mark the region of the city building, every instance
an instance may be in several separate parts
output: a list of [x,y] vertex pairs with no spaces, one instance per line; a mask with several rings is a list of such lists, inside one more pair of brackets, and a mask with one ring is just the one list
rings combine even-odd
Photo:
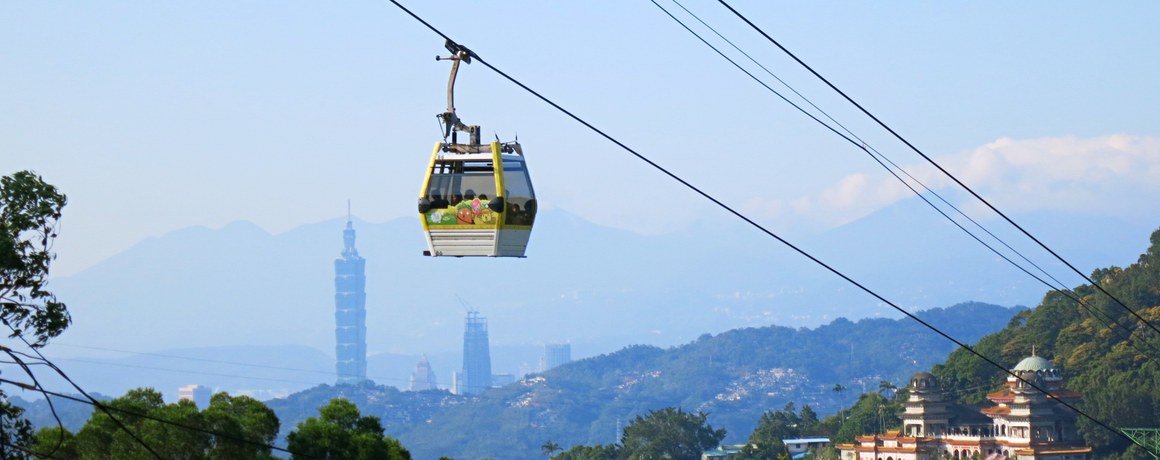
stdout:
[[515,383],[516,379],[515,375],[511,373],[501,373],[492,375],[491,386],[496,387],[500,387]]
[[411,376],[409,389],[412,391],[421,391],[437,389],[437,382],[435,374],[431,367],[427,357],[423,354]]
[[344,248],[340,257],[334,261],[335,271],[336,367],[337,383],[358,383],[366,380],[366,358],[365,259],[360,256],[355,247],[355,232],[348,212],[348,219],[343,234]]
[[[1047,360],[1033,354],[1016,365],[1012,373],[1020,377],[1009,376],[1003,389],[986,395],[993,405],[985,407],[971,407],[947,401],[934,375],[925,372],[915,373],[908,385],[909,396],[901,415],[903,429],[884,434],[859,436],[854,443],[839,445],[843,460],[929,460],[937,456],[946,459],[984,458],[990,460],[1090,460],[1092,448],[1084,446],[1076,427],[1076,414],[1060,402],[1074,406],[1083,398],[1080,394],[1063,388],[1063,374]],[[1035,387],[1046,390],[1046,395]]]
[[194,402],[200,411],[209,407],[212,395],[212,390],[205,386],[196,384],[192,384],[178,388],[178,396],[179,400],[188,400]]
[[800,458],[812,451],[816,452],[828,446],[830,441],[829,438],[819,437],[805,438],[783,439],[781,440],[791,458],[795,459]]
[[486,318],[482,317],[477,311],[469,311],[466,318],[463,345],[463,366],[461,371],[456,377],[456,394],[477,394],[492,385],[492,374],[488,333]]
[[567,343],[562,344],[545,344],[544,353],[541,359],[541,371],[546,371],[564,364],[571,362],[571,346]]

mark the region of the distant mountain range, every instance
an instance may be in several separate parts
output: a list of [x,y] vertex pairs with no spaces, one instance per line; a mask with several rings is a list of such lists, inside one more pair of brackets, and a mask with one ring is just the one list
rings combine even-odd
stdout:
[[[956,346],[911,319],[840,319],[813,329],[772,326],[739,329],[717,334],[705,334],[691,342],[667,349],[637,344],[611,353],[579,360],[473,396],[454,395],[444,390],[415,392],[399,391],[394,384],[319,385],[266,402],[277,413],[284,435],[332,398],[341,397],[356,403],[364,414],[380,416],[388,435],[399,438],[416,458],[491,458],[522,459],[541,458],[540,446],[549,439],[563,446],[615,442],[620,428],[635,416],[670,405],[710,413],[709,423],[728,432],[727,442],[742,442],[753,429],[763,412],[780,409],[792,401],[799,407],[808,404],[824,417],[850,404],[863,392],[880,390],[883,381],[902,386],[910,375],[942,361]],[[1007,324],[1021,310],[976,302],[918,312],[920,318],[962,341],[973,342]],[[64,402],[56,408],[67,428],[75,432],[87,420],[91,407]],[[46,404],[12,399],[28,410],[27,417],[40,427],[56,423]],[[262,353],[272,359],[267,367],[278,369],[292,350],[257,349],[240,353]],[[220,373],[255,371],[218,365]],[[833,392],[836,383],[850,391]],[[302,353],[313,362],[319,361],[309,353]]]
[[[526,259],[450,259],[421,257],[424,245],[416,218],[378,223],[355,222],[358,250],[367,260],[369,377],[402,388],[421,352],[427,354],[442,384],[459,365],[464,311],[477,308],[489,321],[495,371],[517,374],[538,370],[539,353],[545,343],[570,342],[576,357],[594,356],[634,344],[669,346],[693,341],[703,334],[770,325],[815,327],[839,318],[898,317],[898,313],[760,233],[720,215],[666,234],[647,236],[595,225],[557,208],[539,215]],[[179,384],[200,383],[227,391],[258,390],[281,395],[333,380],[333,260],[341,253],[344,219],[334,219],[273,236],[247,222],[237,222],[218,229],[188,228],[150,239],[73,276],[52,280],[50,288],[69,305],[75,324],[46,350],[90,384],[93,391],[120,395],[130,386],[151,385],[171,395]],[[1047,288],[1005,264],[917,202],[909,200],[834,230],[793,242],[907,309],[921,310],[973,300],[1005,305],[1034,305]],[[1157,216],[1120,219],[1055,214],[1016,216],[1023,224],[1082,269],[1130,263],[1158,221]],[[225,362],[267,365],[228,367]],[[218,360],[216,373],[202,369]],[[200,359],[200,370],[183,370]],[[1080,284],[1076,278],[1064,276],[1068,285]],[[1058,264],[1040,262],[1057,273]]]
[[[795,329],[776,326],[740,329],[714,335],[706,334],[692,342],[668,349],[640,345],[566,365],[478,395],[463,397],[441,392],[399,393],[390,388],[370,385],[321,386],[266,403],[277,412],[286,432],[333,397],[344,397],[356,402],[363,411],[383,418],[389,434],[399,438],[417,458],[490,458],[523,459],[541,458],[540,446],[550,440],[562,445],[616,443],[620,428],[638,414],[670,406],[709,413],[712,426],[728,430],[727,443],[743,443],[765,411],[781,409],[790,401],[801,407],[807,404],[825,416],[853,403],[861,393],[878,391],[883,380],[902,387],[911,375],[942,361],[956,345],[908,318],[904,319],[866,319],[856,322],[841,319],[815,329]],[[961,340],[972,342],[1006,325],[1019,310],[974,302],[920,312],[920,318]],[[847,392],[832,391],[836,383],[848,388]]]

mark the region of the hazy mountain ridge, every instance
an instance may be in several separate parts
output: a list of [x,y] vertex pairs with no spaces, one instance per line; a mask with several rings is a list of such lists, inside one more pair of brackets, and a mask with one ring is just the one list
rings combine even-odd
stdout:
[[[716,335],[705,334],[695,341],[668,350],[642,344],[569,364],[478,395],[458,396],[443,392],[400,393],[389,387],[370,385],[319,386],[267,404],[280,414],[284,432],[332,397],[346,397],[359,404],[363,412],[383,417],[388,434],[397,437],[419,458],[435,458],[444,454],[456,458],[537,458],[541,444],[549,440],[565,445],[615,442],[617,426],[646,411],[673,405],[709,413],[712,425],[728,429],[732,441],[740,441],[750,433],[763,411],[781,408],[787,402],[810,405],[824,415],[852,402],[861,391],[875,391],[882,380],[903,384],[914,371],[925,370],[944,359],[956,346],[910,319],[864,319],[856,322],[840,319],[816,329],[794,329],[776,326],[733,330]],[[1021,309],[970,303],[917,313],[923,319],[968,343],[1004,326]],[[831,389],[838,382],[850,388],[848,394],[836,394]]]
[[[763,325],[818,326],[839,317],[896,317],[900,314],[754,230],[725,222],[709,222],[662,235],[646,236],[596,225],[561,210],[545,210],[538,221],[527,259],[437,259],[421,257],[422,235],[413,218],[374,224],[355,221],[358,251],[367,258],[368,346],[372,368],[379,359],[382,373],[369,376],[403,387],[420,353],[427,353],[442,383],[459,367],[463,310],[476,307],[488,318],[493,348],[519,351],[494,353],[497,373],[539,369],[536,348],[545,343],[571,342],[576,357],[591,356],[635,343],[669,346],[691,341],[703,334]],[[216,346],[306,346],[328,356],[333,348],[333,261],[341,251],[341,218],[273,235],[242,221],[218,229],[188,228],[146,241],[75,276],[53,280],[51,286],[73,311],[74,323],[59,342],[141,352]],[[799,245],[910,310],[973,300],[1012,305],[1034,304],[1045,290],[973,245],[961,245],[962,235],[944,230],[950,225],[914,202],[904,202],[828,233],[802,241]],[[1120,238],[1104,237],[1094,252],[1105,260],[1073,259],[1079,267],[1120,264],[1136,252],[1135,230],[1148,216],[1133,220],[1096,219],[1050,214],[1044,237],[1066,255],[1094,235],[1131,235]],[[214,377],[185,377],[185,381],[233,391]],[[97,391],[116,394],[125,389],[99,385],[120,379],[93,377]],[[859,235],[890,234],[890,241],[862,240]],[[82,351],[49,347],[52,354],[86,355]],[[899,251],[896,245],[909,243],[918,250]],[[139,381],[156,373],[131,374]],[[334,381],[323,374],[317,382]]]

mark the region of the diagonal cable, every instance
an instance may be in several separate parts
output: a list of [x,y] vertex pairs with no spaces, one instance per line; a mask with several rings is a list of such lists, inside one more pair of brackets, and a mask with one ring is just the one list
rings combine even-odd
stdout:
[[838,88],[774,39],[763,30],[723,0],[717,0],[724,6],[755,30],[852,104],[933,166],[1027,237],[1068,267],[1117,304],[1155,332],[1160,335],[1160,329],[1101,286],[1017,223],[915,146]]
[[[724,53],[654,0],[649,0],[658,8],[700,41],[762,86],[776,95],[796,109],[866,153],[895,178],[940,215],[1006,262],[1042,284],[1049,289],[1060,293],[1094,316],[1098,316],[1101,323],[1112,330],[1116,330],[1124,340],[1145,356],[1156,354],[1155,350],[1149,351],[1142,349],[1135,341],[1131,340],[1131,328],[1123,324],[1117,319],[1084,301],[1081,296],[1066,287],[1063,283],[952,204],[883,154],[872,147],[831,116],[762,65],[678,2],[673,0],[679,6],[739,52],[744,55],[783,85],[843,130],[848,136],[841,133],[827,123],[812,115],[758,78]],[[896,171],[901,172],[983,231],[1056,283],[1050,283],[1007,256],[966,228],[899,175]],[[1155,344],[1146,341],[1155,348]]]
[[[779,242],[823,268],[943,337],[988,363],[1043,394],[1052,397],[1049,391],[1041,386],[1022,378],[992,359],[983,355],[967,345],[894,303],[807,252],[794,245],[721,201],[641,154],[507,74],[480,57],[475,52],[468,50],[471,57],[517,86],[571,118],[667,176],[763,233]],[[1150,450],[1106,423],[1090,415],[1071,404],[1056,398],[1052,398],[1057,402],[1101,427],[1145,449]],[[452,43],[456,42],[395,0],[388,0],[417,21],[439,36]]]

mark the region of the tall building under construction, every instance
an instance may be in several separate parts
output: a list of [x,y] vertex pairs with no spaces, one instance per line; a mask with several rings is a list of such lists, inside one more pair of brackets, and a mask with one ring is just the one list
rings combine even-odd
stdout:
[[476,394],[491,386],[492,382],[492,374],[487,323],[485,318],[480,316],[478,311],[469,311],[466,317],[463,346],[463,367],[456,379],[456,392],[460,394]]
[[366,328],[365,259],[359,255],[355,247],[355,232],[348,212],[348,220],[343,234],[344,246],[341,257],[335,260],[335,275],[336,365],[337,383],[358,383],[366,380]]

